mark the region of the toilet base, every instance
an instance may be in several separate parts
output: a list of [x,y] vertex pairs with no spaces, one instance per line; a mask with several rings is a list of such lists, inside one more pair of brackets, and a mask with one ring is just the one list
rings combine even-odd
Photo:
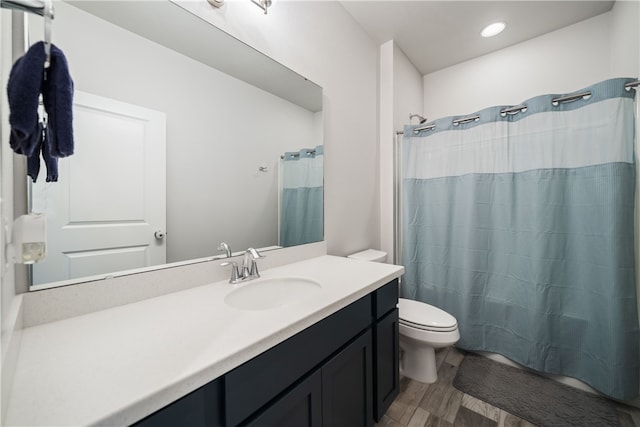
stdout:
[[435,350],[433,347],[421,345],[417,346],[411,346],[410,351],[406,351],[406,346],[403,346],[402,337],[400,346],[402,350],[402,354],[400,362],[400,372],[407,377],[420,382],[430,384],[436,382],[437,378],[437,370],[435,354]]

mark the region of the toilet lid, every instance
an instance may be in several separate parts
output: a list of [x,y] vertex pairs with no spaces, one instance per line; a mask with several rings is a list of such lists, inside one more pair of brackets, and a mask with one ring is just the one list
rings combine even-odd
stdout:
[[438,308],[422,302],[403,298],[399,298],[399,315],[400,321],[406,324],[417,328],[433,330],[450,331],[457,328],[457,321],[452,315]]

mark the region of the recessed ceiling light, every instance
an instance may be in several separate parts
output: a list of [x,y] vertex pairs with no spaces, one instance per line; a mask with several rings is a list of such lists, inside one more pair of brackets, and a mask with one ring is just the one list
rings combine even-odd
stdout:
[[486,26],[482,31],[481,34],[484,37],[492,37],[502,32],[506,27],[506,23],[502,22],[496,22]]

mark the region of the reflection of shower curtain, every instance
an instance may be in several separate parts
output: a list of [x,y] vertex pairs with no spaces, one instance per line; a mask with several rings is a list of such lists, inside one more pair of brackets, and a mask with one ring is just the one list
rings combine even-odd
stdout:
[[318,146],[313,149],[303,149],[298,152],[286,152],[282,164],[280,220],[280,245],[285,247],[314,242],[323,240],[323,146]]
[[634,202],[635,180],[634,141],[634,90],[624,90],[625,79],[613,79],[589,87],[591,96],[554,104],[552,96],[540,96],[525,102],[526,110],[513,114],[502,114],[499,106],[479,111],[479,119],[454,125],[451,118],[435,121],[435,130],[414,133],[415,126],[405,127],[403,146],[403,259],[406,270],[402,295],[439,306],[457,317],[461,333],[460,347],[471,350],[483,350],[501,354],[521,364],[540,371],[574,377],[615,398],[630,399],[638,395],[639,364],[637,303],[634,275]]

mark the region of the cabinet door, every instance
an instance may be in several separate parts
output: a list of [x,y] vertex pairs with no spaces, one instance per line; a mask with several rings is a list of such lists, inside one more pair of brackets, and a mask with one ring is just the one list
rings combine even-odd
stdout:
[[244,425],[248,427],[319,427],[322,425],[321,402],[322,387],[320,370],[316,372],[279,398],[276,402],[270,405],[263,411]]
[[373,395],[372,372],[372,337],[371,330],[368,330],[326,363],[322,368],[322,411],[323,425],[329,427],[369,427],[373,425]]
[[374,325],[374,367],[375,377],[374,391],[375,417],[376,421],[380,421],[385,412],[399,393],[399,340],[398,309],[394,309]]
[[321,364],[363,331],[371,327],[371,297],[367,295],[346,307],[288,339],[237,368],[225,375],[225,419],[228,426],[238,425],[251,416]]

